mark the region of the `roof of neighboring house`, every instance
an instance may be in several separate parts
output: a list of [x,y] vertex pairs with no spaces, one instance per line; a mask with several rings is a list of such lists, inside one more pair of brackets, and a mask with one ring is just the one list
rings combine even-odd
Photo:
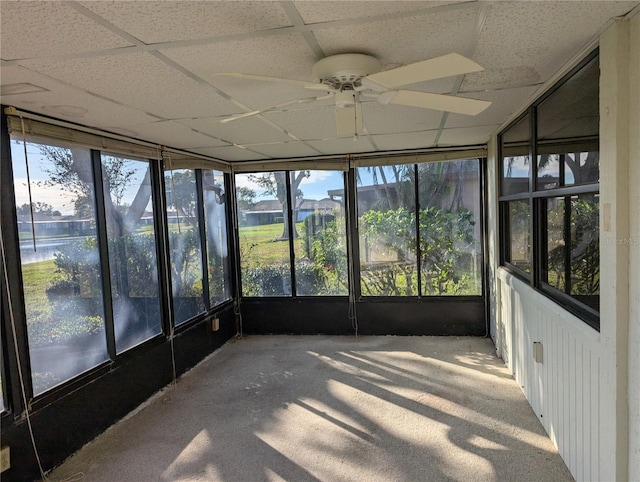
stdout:
[[[326,198],[321,200],[305,199],[298,205],[298,210],[330,210],[340,206],[339,202]],[[266,212],[282,212],[282,206],[279,200],[263,200],[256,203],[254,207],[250,210],[246,211],[247,213]]]

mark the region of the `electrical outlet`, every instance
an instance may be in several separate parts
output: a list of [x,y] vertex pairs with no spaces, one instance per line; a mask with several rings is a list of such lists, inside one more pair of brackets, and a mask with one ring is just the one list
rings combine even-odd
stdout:
[[218,331],[219,329],[219,318],[213,318],[211,328],[212,326],[212,331]]
[[10,450],[9,446],[2,446],[0,450],[0,472],[4,472],[6,470],[10,468]]

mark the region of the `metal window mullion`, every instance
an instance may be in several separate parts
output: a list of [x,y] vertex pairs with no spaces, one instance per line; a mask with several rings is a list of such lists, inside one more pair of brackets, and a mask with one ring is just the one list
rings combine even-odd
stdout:
[[208,312],[210,308],[209,279],[208,274],[207,229],[204,208],[203,174],[201,169],[195,169],[196,185],[197,213],[199,235],[200,239],[201,251],[202,281],[202,294],[205,308]]
[[293,217],[293,210],[292,205],[296,200],[292,199],[291,184],[291,173],[296,171],[284,171],[286,191],[285,193],[287,202],[288,232],[289,242],[290,264],[291,295],[293,297],[297,296],[296,282],[295,263],[294,234],[295,227]]
[[570,294],[572,289],[571,274],[571,212],[572,208],[570,195],[564,198],[564,229],[565,251],[565,293]]
[[361,282],[359,242],[358,211],[357,201],[356,170],[358,168],[351,167],[347,173],[346,212],[347,218],[349,222],[348,229],[346,233],[349,248],[348,259],[352,279],[350,287],[353,291],[350,294],[355,301],[361,298]]
[[[486,307],[485,314],[487,322],[490,320],[490,310],[488,295],[489,291],[488,286],[488,274],[490,269],[488,251],[488,236],[487,201],[488,197],[487,186],[487,157],[478,159],[478,170],[480,189],[479,187],[480,219],[481,224],[480,235],[481,237],[480,242],[482,262],[481,264],[482,268],[481,274],[482,278],[481,283],[481,293]],[[489,329],[487,329],[487,334],[489,333]]]
[[113,298],[111,288],[111,277],[108,247],[106,214],[105,203],[105,196],[110,194],[104,190],[101,155],[100,151],[95,150],[91,150],[91,158],[92,162],[96,216],[96,236],[98,242],[102,284],[107,348],[110,359],[115,361],[117,353],[115,335],[113,303]]
[[[422,281],[421,277],[422,265],[421,240],[420,223],[420,208],[421,210],[419,195],[419,180],[418,165],[414,163],[414,189],[415,221],[416,246],[417,278],[417,296],[422,297]],[[406,283],[410,283],[409,279]]]
[[[0,183],[3,187],[0,191],[0,215],[2,219],[2,242],[6,262],[0,275],[3,279],[6,268],[8,279],[4,279],[0,301],[3,305],[3,315],[8,323],[0,325],[6,330],[2,333],[2,339],[5,344],[4,375],[8,375],[8,380],[3,379],[3,385],[9,389],[5,397],[9,399],[7,409],[11,410],[14,418],[18,420],[27,409],[21,395],[21,384],[25,390],[26,404],[33,398],[30,357],[23,285],[22,268],[19,255],[9,256],[8,253],[20,253],[15,202],[15,191],[9,134],[6,116],[3,111],[0,115]],[[12,313],[15,324],[15,342],[19,351],[15,351],[13,331],[9,318]],[[18,375],[22,371],[23,379]]]
[[529,227],[531,238],[531,274],[530,285],[536,287],[540,285],[542,269],[542,262],[540,254],[540,241],[542,234],[540,231],[540,219],[541,211],[539,203],[535,202],[533,195],[537,187],[536,183],[538,170],[537,153],[537,146],[536,142],[537,136],[537,110],[533,106],[529,108],[530,128],[530,150],[531,163],[529,189],[529,204],[531,213]]
[[164,334],[170,334],[173,321],[173,302],[171,278],[171,265],[168,232],[168,224],[166,198],[166,191],[164,181],[164,174],[163,161],[156,161],[150,160],[151,177],[152,201],[153,205],[155,226],[154,231],[156,242],[157,267],[159,283],[159,293],[161,305],[161,324]]

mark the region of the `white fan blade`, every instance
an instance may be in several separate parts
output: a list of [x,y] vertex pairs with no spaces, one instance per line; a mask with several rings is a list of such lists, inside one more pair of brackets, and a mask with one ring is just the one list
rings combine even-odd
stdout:
[[306,103],[314,101],[321,100],[331,97],[331,95],[326,96],[303,98],[290,101],[256,110],[234,115],[229,116],[216,120],[217,123],[225,123],[248,117],[279,109],[286,107],[290,105]]
[[357,104],[345,107],[340,107],[336,108],[335,112],[337,131],[338,137],[352,137],[363,132],[362,112],[360,104]]
[[369,89],[376,90],[389,90],[402,86],[420,82],[484,70],[482,67],[473,61],[457,53],[453,53],[411,64],[386,71],[375,73],[367,76],[362,79],[362,85]]
[[490,101],[430,93],[405,90],[383,92],[378,98],[378,102],[385,104],[394,104],[424,108],[447,112],[469,115],[477,115],[483,111],[491,105]]
[[314,83],[293,79],[274,77],[250,74],[242,73],[236,73],[233,72],[229,73],[214,73],[212,76],[232,77],[273,82],[287,83],[297,85],[304,88],[312,90],[330,90],[327,85],[320,83]]

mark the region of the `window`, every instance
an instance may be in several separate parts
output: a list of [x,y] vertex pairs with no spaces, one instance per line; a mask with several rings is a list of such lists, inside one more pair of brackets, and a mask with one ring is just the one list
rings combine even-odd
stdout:
[[167,199],[167,213],[169,238],[171,282],[172,290],[174,323],[178,325],[192,319],[231,297],[230,269],[228,249],[226,215],[226,198],[223,172],[203,169],[178,169],[165,172],[165,187]]
[[12,139],[11,146],[16,207],[20,244],[20,255],[33,388],[35,396],[97,365],[108,359],[105,330],[105,321],[96,225],[95,190],[90,150],[81,148],[68,148],[50,145],[27,143],[30,182],[27,181],[27,168],[24,142]]
[[422,295],[482,295],[482,259],[481,236],[482,227],[480,203],[481,196],[480,163],[478,159],[423,163],[417,165],[419,193],[419,213],[421,268],[422,279],[421,288]]
[[174,323],[178,325],[206,311],[204,290],[203,251],[201,240],[200,231],[201,220],[199,215],[200,205],[196,183],[196,171],[188,169],[171,170],[166,176],[165,183],[167,199],[171,279],[173,303]]
[[209,291],[209,302],[210,308],[231,298],[230,259],[228,252],[228,238],[226,218],[226,195],[224,177],[223,172],[212,170],[203,170],[203,192],[206,238],[208,285]]
[[530,195],[531,169],[531,134],[530,115],[526,114],[510,128],[502,134],[502,173],[501,192],[504,197],[508,197],[503,206],[505,213],[505,230],[508,234],[508,240],[504,254],[504,261],[512,267],[522,271],[523,276],[529,277],[532,271],[532,235],[531,228],[532,206],[529,201]]
[[425,296],[482,295],[482,267],[480,190],[480,159],[463,160],[431,162],[417,164],[365,167],[358,168],[358,201],[361,291],[363,296]]
[[[534,286],[594,327],[599,328],[599,72],[598,55],[594,53],[564,79],[541,100],[532,106],[523,118],[504,131],[500,137],[503,165],[501,188],[502,238],[502,254],[504,264],[518,275],[528,279]],[[536,163],[527,162],[527,190],[514,188],[512,172],[505,166],[516,165],[514,160],[526,150],[535,154]],[[529,136],[525,147],[522,123],[535,118],[535,137]],[[537,240],[533,250],[532,238]]]
[[291,285],[291,273],[289,237],[290,237],[287,192],[287,171],[275,171],[265,173],[236,175],[236,189],[239,225],[239,245],[243,296],[288,296],[292,294]]
[[357,194],[360,259],[361,292],[362,296],[414,296],[418,294],[418,260],[416,246],[416,205],[414,175],[414,164],[404,165],[363,167],[357,169]]
[[276,171],[236,175],[236,190],[238,211],[240,258],[243,296],[314,296],[349,295],[345,207],[345,172],[330,170],[301,170],[296,171]]
[[[294,238],[294,254],[296,294],[300,296],[345,295],[349,294],[347,258],[346,225],[345,209],[343,196],[344,190],[344,173],[339,171],[306,170],[308,171],[290,171],[291,189],[292,223]],[[337,200],[329,196],[331,192],[341,194]]]
[[162,332],[157,261],[156,233],[152,199],[151,169],[150,162],[123,158],[118,156],[102,154],[101,161],[103,174],[105,210],[115,334],[117,351],[122,352]]

